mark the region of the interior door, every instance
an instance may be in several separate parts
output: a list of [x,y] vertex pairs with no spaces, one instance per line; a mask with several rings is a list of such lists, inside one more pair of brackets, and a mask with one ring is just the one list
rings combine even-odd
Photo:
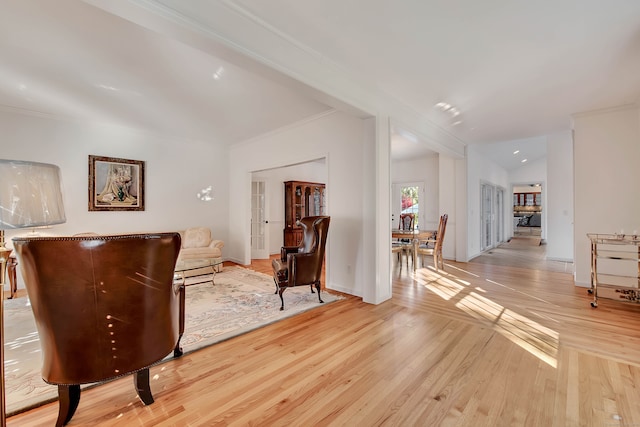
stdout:
[[493,247],[493,226],[494,228],[493,219],[493,210],[494,206],[493,199],[493,186],[488,184],[482,184],[481,189],[481,251],[489,249]]
[[504,242],[504,212],[505,208],[504,203],[504,198],[505,190],[501,188],[496,187],[496,204],[495,211],[496,223],[495,232],[496,238],[495,242],[496,244]]
[[266,185],[266,181],[252,181],[251,202],[251,210],[252,214],[251,219],[251,259],[269,259],[269,244],[268,221],[266,217],[267,208]]

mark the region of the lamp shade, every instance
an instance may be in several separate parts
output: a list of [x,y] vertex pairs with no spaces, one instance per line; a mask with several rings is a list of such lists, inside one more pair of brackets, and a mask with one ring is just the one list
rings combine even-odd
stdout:
[[0,159],[0,229],[6,229],[45,226],[66,222],[61,185],[61,176],[59,166],[43,163]]

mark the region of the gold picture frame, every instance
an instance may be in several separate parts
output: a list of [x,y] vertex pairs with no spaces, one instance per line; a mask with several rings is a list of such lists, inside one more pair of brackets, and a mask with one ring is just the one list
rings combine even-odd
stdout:
[[144,161],[89,155],[89,184],[89,200],[88,207],[89,211],[144,211]]

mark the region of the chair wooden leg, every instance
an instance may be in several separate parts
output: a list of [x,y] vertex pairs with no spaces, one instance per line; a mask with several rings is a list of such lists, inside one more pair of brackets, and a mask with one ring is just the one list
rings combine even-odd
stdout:
[[310,285],[311,293],[315,293],[313,288],[313,284]]
[[174,349],[174,357],[179,357],[183,355],[183,351],[180,342],[185,330],[185,288],[184,283],[181,283],[179,291],[179,303],[180,301],[179,310],[179,335],[178,340]]
[[58,385],[59,407],[59,411],[56,423],[56,427],[63,426],[69,422],[73,416],[78,406],[81,392],[80,385],[75,384],[73,385]]
[[278,291],[281,301],[281,306],[280,310],[282,311],[284,310],[284,306],[283,293],[286,289],[286,287],[279,287],[279,291]]
[[139,397],[145,405],[149,405],[153,403],[154,399],[151,392],[149,380],[149,368],[147,368],[134,373],[134,383],[137,393]]
[[320,303],[324,303],[324,302],[321,298],[321,294],[320,296],[321,290],[321,286],[319,282],[318,281],[315,285],[317,290],[319,301]]

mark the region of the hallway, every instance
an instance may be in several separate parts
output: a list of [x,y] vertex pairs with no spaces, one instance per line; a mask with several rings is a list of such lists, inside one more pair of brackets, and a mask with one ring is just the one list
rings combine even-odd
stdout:
[[555,272],[560,272],[573,274],[573,262],[554,261],[546,259],[546,244],[537,244],[541,239],[533,237],[514,237],[508,242],[502,244],[471,260],[470,263],[487,264],[548,271]]

